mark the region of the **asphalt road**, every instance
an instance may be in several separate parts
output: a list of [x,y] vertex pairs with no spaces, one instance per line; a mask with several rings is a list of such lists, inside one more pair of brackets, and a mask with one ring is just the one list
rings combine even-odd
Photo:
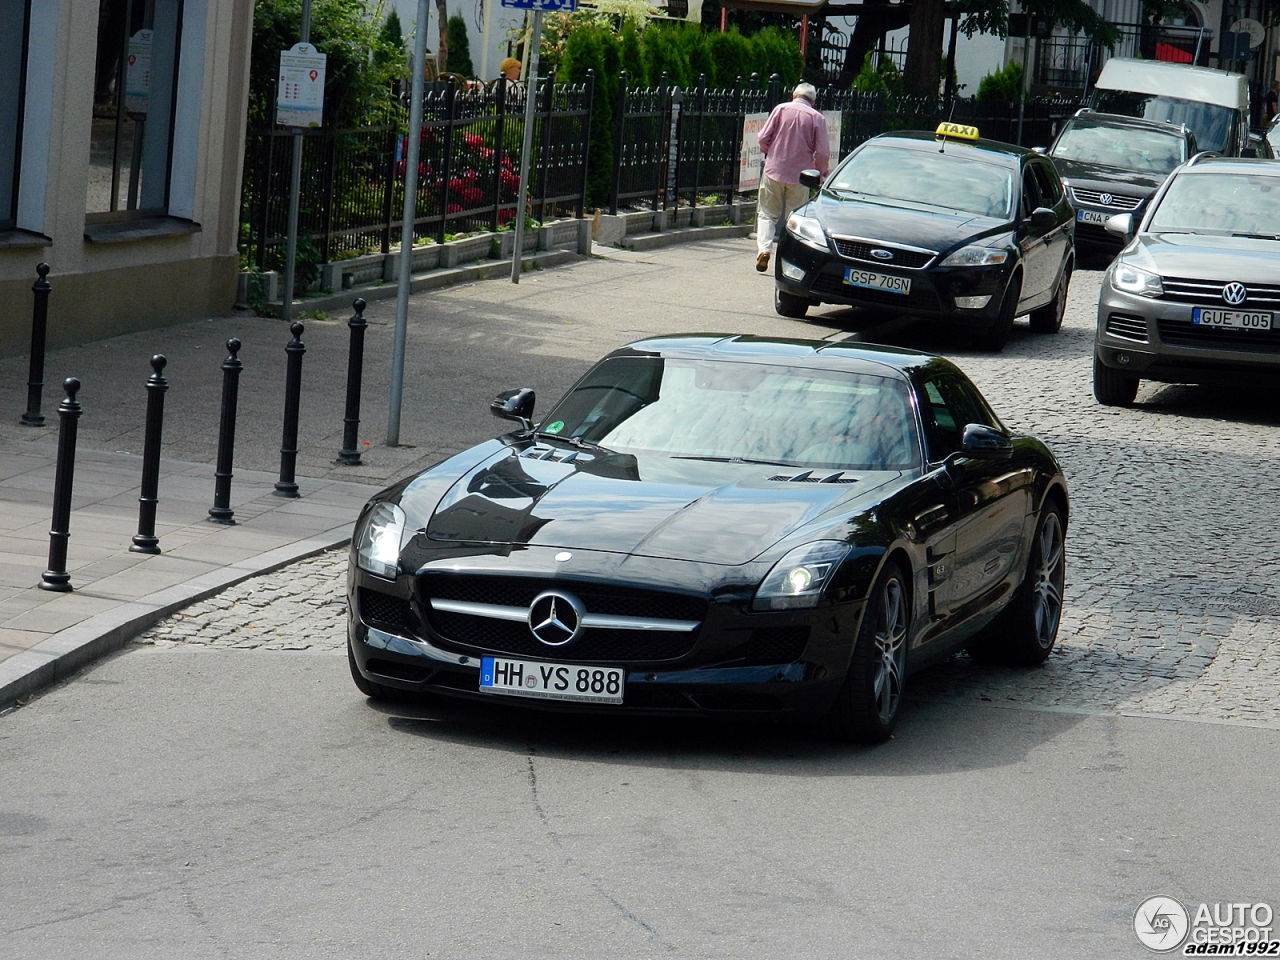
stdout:
[[[1256,395],[1145,385],[1134,411],[1104,411],[1089,398],[1088,353],[1098,274],[1078,274],[1065,330],[1040,338],[1020,326],[1005,353],[990,357],[939,331],[825,307],[809,325],[775,318],[745,240],[599,260],[511,285],[485,283],[419,300],[418,344],[434,343],[440,371],[414,388],[431,397],[431,417],[418,405],[408,425],[423,458],[495,431],[480,401],[515,377],[553,395],[603,350],[646,333],[698,328],[839,338],[866,327],[869,335],[950,354],[973,376],[1011,427],[1039,432],[1058,450],[1073,488],[1068,605],[1060,649],[1040,671],[999,670],[958,658],[916,678],[895,741],[873,749],[837,746],[771,727],[564,718],[468,705],[399,710],[370,705],[351,687],[330,599],[341,558],[299,565],[177,617],[128,650],[0,720],[0,949],[14,957],[995,957],[1145,957],[1132,924],[1139,903],[1160,893],[1188,903],[1280,901],[1275,835],[1280,741],[1280,619],[1273,499],[1280,412]],[[203,437],[197,423],[183,440],[197,453]]]

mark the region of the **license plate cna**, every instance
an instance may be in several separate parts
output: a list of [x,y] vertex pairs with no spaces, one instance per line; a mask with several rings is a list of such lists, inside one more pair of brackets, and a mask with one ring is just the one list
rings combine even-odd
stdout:
[[883,291],[909,297],[911,282],[911,278],[894,276],[871,271],[852,268],[846,268],[844,272],[844,283],[848,285]]
[[575,664],[562,664],[486,656],[482,658],[479,685],[480,692],[512,696],[596,703],[622,704],[626,672],[624,668]]
[[1269,331],[1273,329],[1273,316],[1272,312],[1238,311],[1199,307],[1194,307],[1192,313],[1192,323],[1198,326],[1259,331]]
[[1079,223],[1103,225],[1116,214],[1099,211],[1081,209],[1077,211],[1076,219]]

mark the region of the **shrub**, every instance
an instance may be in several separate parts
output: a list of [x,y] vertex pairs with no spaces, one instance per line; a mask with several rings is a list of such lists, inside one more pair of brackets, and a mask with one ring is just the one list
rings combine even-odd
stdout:
[[474,77],[475,73],[470,54],[466,23],[462,16],[456,14],[448,18],[447,30],[448,67],[451,72],[460,74],[466,77]]
[[1003,69],[984,76],[980,82],[975,99],[979,102],[990,102],[1011,103],[1021,99],[1022,93],[1023,70],[1021,64],[1016,61],[1010,61]]

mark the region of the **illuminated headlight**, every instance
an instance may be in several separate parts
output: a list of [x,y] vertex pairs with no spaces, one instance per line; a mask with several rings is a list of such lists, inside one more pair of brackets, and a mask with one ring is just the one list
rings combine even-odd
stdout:
[[980,309],[986,306],[991,299],[991,295],[976,296],[957,297],[953,300],[957,309]]
[[1157,275],[1125,263],[1117,263],[1113,269],[1110,280],[1112,286],[1122,292],[1153,298],[1161,297],[1164,292],[1161,278]]
[[1007,250],[983,246],[971,245],[954,252],[943,261],[942,266],[959,267],[985,266],[1001,264],[1007,261],[1009,255]]
[[819,250],[827,251],[829,247],[820,221],[816,219],[792,214],[786,224],[787,231],[802,242]]
[[799,282],[803,280],[805,275],[804,268],[784,260],[779,260],[781,274],[788,279]]
[[405,514],[398,505],[382,502],[374,506],[367,516],[357,536],[357,566],[380,577],[394,579],[397,574],[401,543],[406,521]]
[[839,541],[819,541],[795,548],[775,564],[758,589],[753,604],[754,610],[770,610],[815,607],[833,572],[850,551],[849,545]]

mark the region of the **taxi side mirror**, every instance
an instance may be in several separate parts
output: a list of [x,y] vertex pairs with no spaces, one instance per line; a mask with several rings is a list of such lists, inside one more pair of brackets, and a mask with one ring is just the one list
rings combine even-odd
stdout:
[[1029,222],[1033,230],[1040,232],[1046,232],[1055,228],[1058,224],[1058,216],[1053,210],[1047,207],[1037,207],[1031,214]]
[[1127,239],[1132,236],[1134,229],[1133,218],[1132,214],[1119,214],[1111,217],[1105,222],[1104,226],[1105,232]]
[[822,177],[820,172],[815,169],[807,169],[801,171],[799,175],[799,183],[802,185],[811,189],[819,189],[822,184]]

